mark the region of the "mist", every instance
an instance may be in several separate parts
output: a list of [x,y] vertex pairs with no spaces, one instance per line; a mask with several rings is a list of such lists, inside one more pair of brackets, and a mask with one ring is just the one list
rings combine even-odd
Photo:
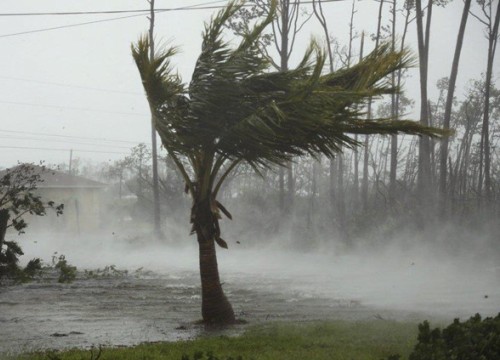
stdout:
[[[483,234],[455,225],[432,227],[416,231],[410,229],[395,231],[373,231],[370,236],[352,238],[347,242],[331,228],[322,232],[303,229],[299,211],[292,215],[291,220],[269,226],[270,213],[257,217],[258,209],[249,202],[234,202],[233,220],[220,222],[230,249],[217,249],[219,270],[224,290],[235,310],[236,316],[252,325],[277,321],[372,320],[446,323],[457,317],[464,319],[476,313],[486,316],[496,315],[500,306],[500,264],[493,231],[497,226],[483,224]],[[77,279],[70,284],[58,284],[56,279],[47,278],[26,284],[3,288],[0,292],[0,308],[3,338],[0,348],[13,353],[35,349],[85,347],[97,344],[118,345],[132,345],[147,341],[171,341],[213,334],[237,335],[245,330],[245,325],[213,331],[196,324],[200,317],[201,291],[196,237],[189,234],[188,199],[184,196],[175,209],[164,209],[168,216],[163,227],[163,238],[155,239],[151,222],[123,215],[123,211],[106,213],[106,222],[100,230],[89,232],[64,232],[44,225],[49,219],[29,227],[25,235],[10,233],[8,237],[16,239],[24,252],[22,263],[39,256],[47,265],[62,254],[78,271]],[[103,270],[113,265],[117,272],[101,278],[89,277],[85,271]]]
[[[291,240],[292,232],[290,228],[281,230],[281,234],[270,236],[264,232],[243,236],[242,230],[249,226],[238,216],[233,223],[226,222],[229,250],[219,249],[217,253],[221,280],[228,286],[245,289],[257,286],[268,292],[278,291],[289,294],[292,302],[294,298],[319,299],[348,306],[360,306],[383,310],[397,310],[398,316],[416,314],[443,319],[462,318],[477,313],[487,316],[495,315],[500,307],[500,263],[497,249],[491,245],[491,235],[474,233],[451,227],[411,234],[407,231],[402,231],[384,239],[358,239],[356,247],[348,248],[334,238],[326,239],[320,243],[311,239],[304,239],[305,244],[299,246]],[[161,277],[190,271],[198,276],[198,248],[195,237],[188,234],[188,227],[170,223],[166,239],[156,240],[150,235],[109,230],[101,233],[85,235],[56,235],[41,231],[34,234],[23,235],[20,243],[25,254],[24,259],[39,257],[49,263],[52,256],[64,254],[70,263],[82,271],[114,265],[118,269],[132,271],[139,269],[151,271]],[[268,281],[272,286],[266,287]]]

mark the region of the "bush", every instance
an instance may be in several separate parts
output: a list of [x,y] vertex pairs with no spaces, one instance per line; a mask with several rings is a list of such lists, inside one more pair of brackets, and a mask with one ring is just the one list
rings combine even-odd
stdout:
[[[500,359],[500,313],[494,318],[486,318],[482,320],[480,315],[477,314],[466,321],[462,323],[457,319],[442,331],[438,328],[431,330],[427,321],[419,325],[418,342],[413,351],[409,356],[409,360],[496,360]],[[386,360],[395,360],[401,358],[397,355],[393,355]]]
[[457,319],[450,325],[442,331],[438,328],[431,330],[428,322],[419,325],[418,343],[410,356],[409,360],[425,360],[429,359],[438,360],[496,360],[500,359],[500,313],[494,318],[486,318],[482,320],[480,315],[477,314],[466,321],[462,323]]
[[23,255],[22,249],[20,247],[15,241],[4,241],[0,243],[0,282],[3,279],[8,279],[15,282],[27,282],[41,275],[42,268],[40,259],[36,258],[29,261],[25,268],[20,267],[18,264],[18,257]]
[[18,258],[23,255],[21,247],[14,241],[9,241],[5,240],[6,233],[8,228],[14,228],[19,234],[23,233],[28,224],[25,222],[24,215],[33,215],[42,216],[46,215],[47,209],[53,209],[57,215],[62,215],[64,206],[63,204],[56,204],[52,201],[46,201],[36,194],[36,190],[39,184],[43,182],[42,174],[48,170],[43,166],[36,166],[32,164],[21,164],[13,168],[5,170],[0,172],[0,286],[3,279],[8,279],[17,282],[23,282],[28,281],[40,273],[41,269],[41,264],[40,259],[32,259],[24,269],[18,266]]
[[77,273],[77,268],[74,266],[69,265],[64,255],[60,255],[57,262],[56,263],[55,258],[54,256],[52,261],[54,265],[54,268],[59,271],[59,275],[58,282],[61,283],[70,283],[74,281],[76,277]]

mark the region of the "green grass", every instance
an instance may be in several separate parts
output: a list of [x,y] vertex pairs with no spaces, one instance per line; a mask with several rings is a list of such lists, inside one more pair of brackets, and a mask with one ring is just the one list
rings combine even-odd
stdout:
[[[245,360],[253,359],[258,360],[263,359],[276,360],[311,359],[380,360],[397,353],[406,358],[416,342],[417,325],[413,323],[402,323],[386,321],[352,322],[337,321],[320,323],[296,324],[281,323],[250,328],[244,335],[237,337],[214,337],[202,338],[190,341],[183,341],[167,343],[144,344],[128,348],[104,348],[99,360],[121,359],[126,360],[143,360],[170,359],[181,360],[183,354],[187,355],[192,359],[195,353],[201,351],[205,353],[210,352],[222,360],[230,356],[234,358],[240,356]],[[43,352],[19,355],[15,359],[26,360],[60,360],[86,360],[91,359],[90,350],[72,350],[61,352],[51,353]]]

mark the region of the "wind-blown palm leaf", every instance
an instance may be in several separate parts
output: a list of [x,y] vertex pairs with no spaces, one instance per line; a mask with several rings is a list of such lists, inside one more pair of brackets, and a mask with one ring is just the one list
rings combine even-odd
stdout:
[[360,104],[370,97],[393,93],[398,90],[384,80],[388,74],[408,66],[412,61],[407,51],[393,52],[389,44],[382,45],[353,67],[322,75],[326,55],[314,43],[308,48],[301,63],[294,69],[280,72],[270,72],[270,63],[259,50],[258,41],[263,29],[273,20],[276,4],[275,0],[268,16],[249,33],[244,36],[238,46],[232,47],[222,36],[223,24],[234,15],[244,2],[232,2],[205,26],[201,54],[197,61],[190,84],[186,89],[170,69],[170,59],[176,50],[169,49],[159,53],[152,59],[147,56],[148,40],[144,36],[133,48],[133,54],[149,99],[154,105],[157,115],[157,128],[163,142],[170,151],[189,156],[200,152],[223,159],[246,161],[252,165],[281,164],[294,156],[322,153],[331,157],[344,146],[352,147],[358,145],[348,134],[367,134],[371,133],[392,134],[400,132],[433,136],[443,135],[440,130],[424,127],[415,122],[384,119],[367,121],[363,119]]

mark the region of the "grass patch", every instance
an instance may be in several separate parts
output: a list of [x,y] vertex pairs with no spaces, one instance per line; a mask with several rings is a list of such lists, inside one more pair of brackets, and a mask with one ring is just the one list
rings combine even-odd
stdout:
[[[184,354],[191,359],[195,358],[195,354],[200,352],[211,353],[220,360],[240,357],[245,360],[276,360],[311,359],[380,360],[397,353],[407,357],[415,344],[418,330],[416,324],[377,320],[366,322],[349,322],[343,321],[297,324],[281,323],[252,327],[243,335],[238,337],[210,337],[187,341],[164,343],[144,344],[127,348],[103,348],[98,360],[160,360],[181,360]],[[91,358],[90,350],[71,350],[58,352],[40,352],[20,355],[12,359],[27,360],[87,360]],[[94,360],[98,351],[94,350]]]

